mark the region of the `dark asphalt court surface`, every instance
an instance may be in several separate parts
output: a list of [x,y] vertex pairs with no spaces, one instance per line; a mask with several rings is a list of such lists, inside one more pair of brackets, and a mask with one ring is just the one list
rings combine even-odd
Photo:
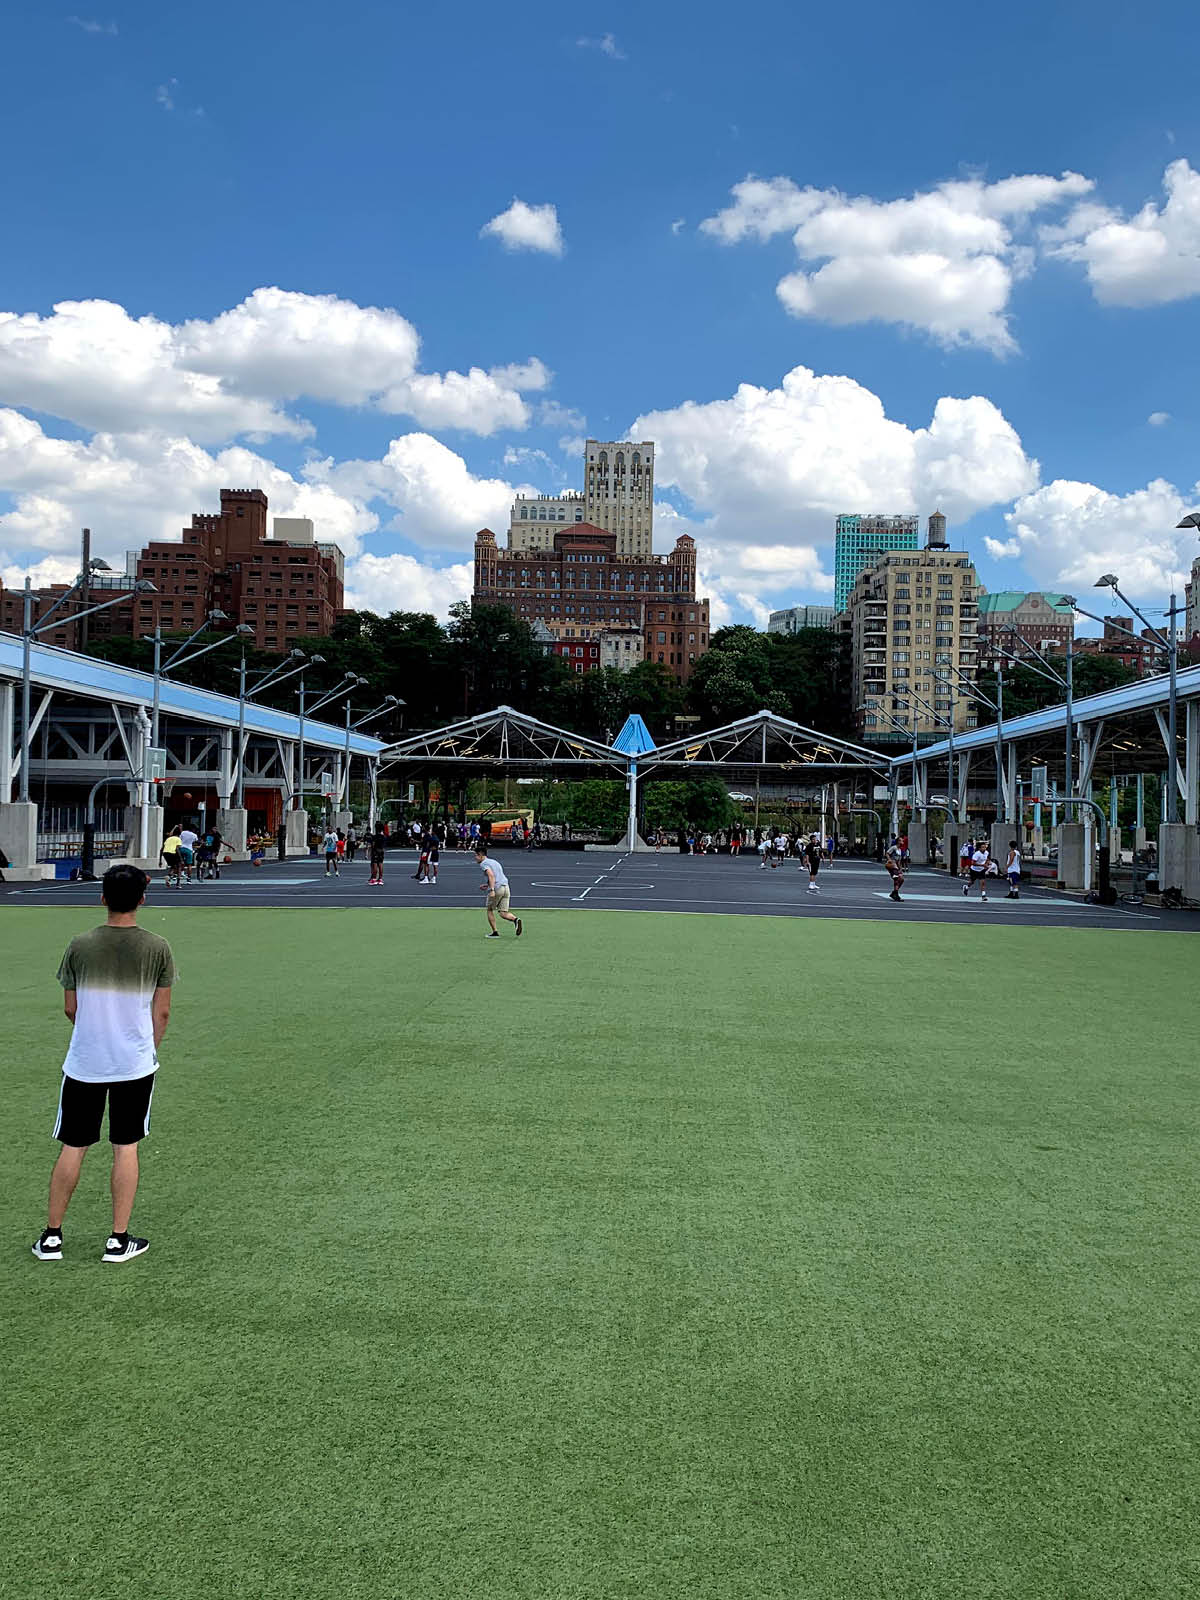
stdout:
[[[889,901],[890,882],[881,865],[849,859],[820,869],[820,894],[807,893],[807,871],[793,861],[762,871],[755,857],[684,857],[674,851],[629,854],[505,849],[496,852],[510,879],[513,910],[557,909],[736,914],[1018,925],[1200,931],[1200,915],[1145,906],[1094,907],[1052,890],[1025,888],[1019,901],[1007,901],[1003,882],[994,884],[987,903],[963,896],[960,884],[933,870],[916,869],[908,876],[900,905]],[[340,877],[324,877],[323,862],[314,859],[225,866],[221,880],[168,889],[156,872],[150,895],[193,905],[267,907],[452,905],[482,909],[481,877],[472,855],[444,852],[436,887],[415,882],[415,856],[401,848],[388,853],[383,888],[369,887],[366,860],[342,864]],[[0,906],[95,905],[99,885],[59,882],[0,885]]]

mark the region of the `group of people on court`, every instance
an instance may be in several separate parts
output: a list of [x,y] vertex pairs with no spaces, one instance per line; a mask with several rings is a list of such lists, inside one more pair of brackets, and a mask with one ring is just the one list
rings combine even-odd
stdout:
[[206,878],[219,879],[221,863],[220,854],[223,844],[222,834],[215,826],[198,833],[189,822],[174,826],[163,840],[159,857],[165,869],[167,886],[177,888],[184,882],[202,881]]
[[[965,839],[959,849],[959,876],[964,880],[963,895],[969,897],[972,889],[978,884],[982,901],[988,899],[987,886],[988,880],[997,880],[1002,876],[999,861],[992,855],[989,841],[983,837],[976,839]],[[1023,860],[1018,841],[1014,840],[1009,843],[1003,876],[1008,886],[1006,899],[1019,899]]]

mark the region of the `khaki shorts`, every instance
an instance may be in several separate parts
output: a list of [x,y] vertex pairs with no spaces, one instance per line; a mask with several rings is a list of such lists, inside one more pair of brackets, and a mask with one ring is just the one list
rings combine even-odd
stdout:
[[487,896],[487,909],[499,913],[507,912],[509,908],[509,888],[505,886]]

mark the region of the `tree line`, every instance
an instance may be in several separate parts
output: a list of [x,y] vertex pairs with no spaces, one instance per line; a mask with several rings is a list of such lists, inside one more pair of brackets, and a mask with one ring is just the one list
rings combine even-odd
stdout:
[[[703,726],[714,726],[766,709],[829,733],[850,735],[852,726],[849,662],[845,642],[825,629],[807,629],[792,635],[763,634],[743,625],[716,630],[685,691],[663,665],[645,660],[626,672],[607,667],[579,673],[568,660],[545,652],[529,624],[506,607],[460,603],[444,626],[428,613],[354,611],[340,616],[329,635],[298,640],[307,655],[325,658],[304,676],[309,703],[351,673],[367,680],[353,692],[356,715],[395,695],[406,705],[373,723],[370,730],[383,739],[460,720],[505,704],[572,732],[610,742],[631,712],[641,715],[658,743],[673,736],[677,716],[698,716]],[[171,672],[172,679],[228,694],[237,694],[238,646],[233,642]],[[144,639],[117,637],[92,641],[88,653],[148,672],[153,667],[153,645]],[[295,678],[264,689],[259,703],[294,712],[299,708]],[[278,653],[247,650],[247,682],[251,687],[281,662]],[[335,722],[341,713],[334,701],[321,716]],[[165,656],[184,636],[171,634]]]

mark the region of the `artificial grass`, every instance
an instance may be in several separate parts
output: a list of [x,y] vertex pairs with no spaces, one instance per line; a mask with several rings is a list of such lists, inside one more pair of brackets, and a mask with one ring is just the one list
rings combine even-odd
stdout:
[[1196,1087],[1195,944],[1187,935],[575,912],[537,913],[522,940],[484,941],[480,914],[447,910],[222,911],[172,907],[143,914],[174,943],[181,974],[133,1224],[153,1240],[149,1256],[117,1271],[98,1263],[107,1222],[105,1149],[93,1152],[68,1217],[66,1262],[40,1265],[27,1252],[42,1222],[50,1126],[65,1035],[52,974],[65,940],[93,919],[79,910],[12,911],[0,922],[11,1165],[5,1208],[4,1562],[19,1596],[319,1596],[475,1600],[830,1600],[1181,1596],[1200,1581],[1195,1547]]

